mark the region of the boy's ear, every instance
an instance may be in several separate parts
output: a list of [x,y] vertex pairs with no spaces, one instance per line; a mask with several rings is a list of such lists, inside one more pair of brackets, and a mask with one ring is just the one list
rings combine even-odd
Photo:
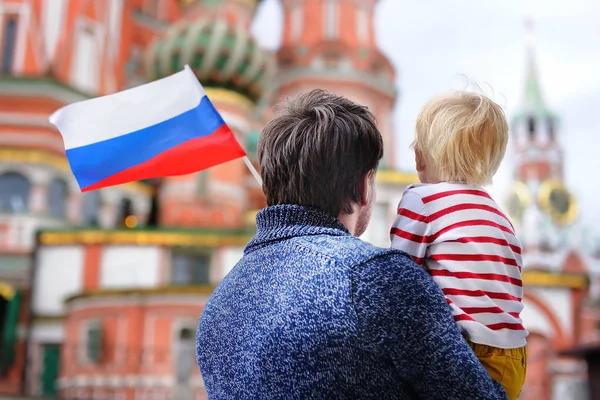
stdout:
[[424,171],[426,167],[424,160],[420,152],[421,151],[415,150],[415,158],[416,168],[418,172]]

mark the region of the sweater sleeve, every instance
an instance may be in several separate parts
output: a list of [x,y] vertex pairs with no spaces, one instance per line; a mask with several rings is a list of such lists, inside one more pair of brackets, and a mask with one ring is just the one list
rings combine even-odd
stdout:
[[427,236],[429,229],[427,210],[420,196],[409,188],[405,192],[398,206],[397,213],[395,220],[390,231],[391,247],[405,252],[411,256],[420,265],[422,265],[427,252]]
[[464,399],[507,399],[502,386],[491,379],[462,336],[453,319],[449,308],[440,289],[423,269],[418,266],[404,254],[394,252],[373,259],[354,268],[351,273],[353,306],[357,314],[358,334],[361,341],[368,350],[380,355],[383,360],[390,360],[397,369],[398,378],[409,383],[419,398],[435,400]]

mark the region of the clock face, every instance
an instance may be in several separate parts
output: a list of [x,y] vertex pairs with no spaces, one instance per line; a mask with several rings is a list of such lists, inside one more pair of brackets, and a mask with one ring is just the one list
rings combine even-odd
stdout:
[[508,213],[511,217],[517,220],[521,220],[523,213],[523,209],[521,200],[517,194],[513,192],[509,196],[506,205]]
[[505,206],[508,214],[512,220],[516,221],[520,221],[526,208],[528,207],[531,202],[531,196],[528,188],[523,182],[519,181],[515,181],[506,200]]
[[557,213],[562,215],[567,213],[569,211],[571,204],[571,196],[566,190],[557,188],[551,191],[549,199],[550,205]]
[[552,219],[557,225],[566,225],[571,223],[576,219],[578,214],[576,201],[572,195],[560,181],[545,181],[540,187],[538,200],[541,207]]

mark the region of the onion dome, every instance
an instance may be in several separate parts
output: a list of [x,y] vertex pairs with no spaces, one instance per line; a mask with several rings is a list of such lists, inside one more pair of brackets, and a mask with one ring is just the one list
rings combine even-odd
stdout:
[[211,20],[201,19],[180,24],[169,29],[164,36],[156,40],[150,45],[146,59],[146,67],[147,75],[150,80],[159,79],[181,71],[187,63],[205,88],[223,88],[237,92],[255,101],[261,96],[272,64],[272,54],[259,47],[248,31],[241,26],[232,27],[223,19]]

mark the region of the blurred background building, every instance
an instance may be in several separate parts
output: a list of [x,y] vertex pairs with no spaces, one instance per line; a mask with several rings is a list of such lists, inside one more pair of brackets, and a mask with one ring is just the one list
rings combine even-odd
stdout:
[[[196,321],[213,289],[235,264],[255,231],[254,214],[266,204],[261,190],[240,159],[196,174],[128,184],[81,194],[69,169],[60,135],[48,123],[50,113],[68,103],[110,93],[170,75],[189,64],[255,164],[259,131],[279,100],[317,87],[341,94],[368,106],[376,115],[387,149],[393,149],[397,135],[391,117],[397,100],[396,70],[376,45],[373,22],[376,0],[281,0],[284,22],[280,48],[275,54],[262,48],[249,31],[260,0],[0,0],[0,340],[0,393],[78,399],[206,399],[194,356]],[[585,399],[587,389],[585,365],[560,351],[597,340],[596,323],[598,319],[589,294],[595,280],[588,272],[600,256],[581,247],[577,202],[564,183],[562,150],[557,116],[546,105],[538,78],[533,46],[528,45],[523,107],[513,118],[514,183],[505,204],[524,242],[525,324],[530,331],[528,380],[522,399]],[[415,173],[396,170],[395,151],[388,151],[377,176],[378,196],[365,240],[388,247],[388,229],[405,185],[418,181]]]

